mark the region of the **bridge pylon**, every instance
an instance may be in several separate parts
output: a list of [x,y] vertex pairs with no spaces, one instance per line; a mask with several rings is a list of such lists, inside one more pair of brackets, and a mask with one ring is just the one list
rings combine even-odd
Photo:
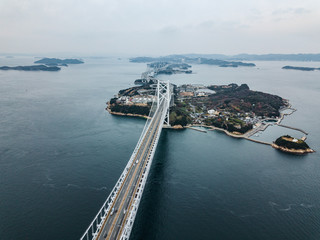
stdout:
[[157,105],[157,110],[159,107],[161,102],[164,101],[165,101],[166,105],[166,115],[164,120],[164,124],[165,124],[168,126],[170,126],[169,116],[170,112],[169,111],[171,99],[171,90],[169,81],[157,80],[157,100],[158,104]]

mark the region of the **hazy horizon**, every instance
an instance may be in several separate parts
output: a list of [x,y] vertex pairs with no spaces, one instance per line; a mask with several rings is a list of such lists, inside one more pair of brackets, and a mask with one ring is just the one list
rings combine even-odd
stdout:
[[315,29],[320,29],[320,2],[315,0],[306,0],[302,2],[297,0],[263,0],[259,1],[247,0],[240,1],[228,0],[221,2],[206,0],[193,1],[189,0],[181,1],[175,0],[171,1],[165,0],[155,2],[143,0],[94,0],[90,1],[62,0],[53,1],[27,0],[1,0],[0,5],[0,20],[2,27],[0,34],[0,54],[19,54],[48,55],[58,54],[104,56],[104,55],[149,56],[158,56],[187,53],[236,55],[241,53],[256,54],[280,53],[284,54],[295,53],[319,53],[320,32]]

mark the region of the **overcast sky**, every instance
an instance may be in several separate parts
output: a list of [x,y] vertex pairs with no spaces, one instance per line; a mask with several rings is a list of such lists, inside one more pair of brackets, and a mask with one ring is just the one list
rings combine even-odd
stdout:
[[320,0],[171,0],[5,0],[0,0],[0,53],[44,53],[65,52],[95,55],[117,54],[140,55],[161,55],[181,53],[218,53],[227,54],[250,53],[320,53]]

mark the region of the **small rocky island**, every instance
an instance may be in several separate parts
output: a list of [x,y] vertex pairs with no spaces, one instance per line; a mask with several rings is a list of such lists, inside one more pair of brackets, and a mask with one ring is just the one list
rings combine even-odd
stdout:
[[55,66],[37,65],[33,65],[31,66],[17,66],[13,67],[5,66],[0,67],[0,70],[11,70],[28,71],[59,71],[62,69],[59,67]]
[[282,68],[282,69],[293,70],[308,71],[313,71],[320,70],[320,68],[306,67],[301,67],[289,66],[285,66],[283,67]]
[[286,135],[278,138],[272,145],[272,147],[288,153],[299,154],[310,153],[314,152],[303,139],[300,139],[294,138],[288,135]]

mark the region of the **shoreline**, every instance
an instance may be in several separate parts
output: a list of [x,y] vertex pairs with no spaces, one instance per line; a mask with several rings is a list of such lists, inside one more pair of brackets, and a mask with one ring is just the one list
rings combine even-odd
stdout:
[[112,115],[122,116],[137,117],[147,119],[152,119],[148,116],[138,114],[134,114],[128,113],[127,114],[119,112],[115,112],[111,111],[112,110],[108,107],[105,109]]
[[[273,142],[271,143],[263,141],[250,138],[253,135],[260,131],[264,131],[271,125],[276,125],[287,128],[302,132],[304,135],[301,139],[306,140],[308,133],[304,130],[293,127],[282,125],[281,123],[285,116],[292,115],[296,110],[290,105],[282,110],[289,110],[287,109],[293,110],[289,113],[280,113],[280,117],[277,122],[273,123],[264,123],[260,122],[260,124],[256,127],[243,134],[240,133],[230,132],[228,130],[212,126],[196,124],[191,124],[184,127],[180,125],[168,126],[164,126],[164,128],[176,130],[189,129],[205,133],[208,131],[201,129],[196,128],[201,127],[206,128],[210,131],[218,130],[218,131],[223,132],[228,136],[239,139],[244,139],[253,142],[273,147],[275,149],[288,153],[296,154],[300,155],[308,153],[312,153],[316,151],[310,148],[305,150],[300,150],[284,148],[277,145]],[[119,112],[112,112],[109,106],[109,101],[106,109],[110,114],[115,115],[122,116],[137,117],[147,119],[152,119],[148,116],[143,115],[127,113],[127,114]]]
[[274,148],[287,153],[297,154],[300,155],[308,153],[313,153],[316,151],[310,148],[304,150],[302,149],[291,149],[279,146],[277,144],[273,143],[271,146]]

